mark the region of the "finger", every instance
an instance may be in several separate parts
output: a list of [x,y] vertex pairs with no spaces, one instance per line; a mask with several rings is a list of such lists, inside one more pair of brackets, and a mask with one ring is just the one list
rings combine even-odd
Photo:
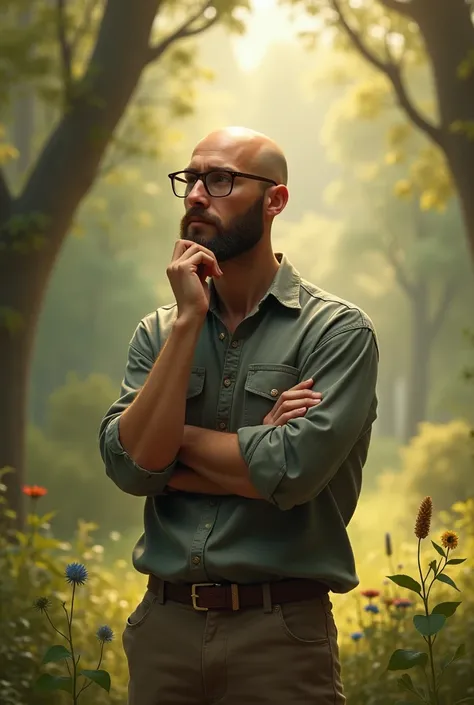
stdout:
[[196,254],[200,252],[209,257],[213,261],[214,265],[212,269],[211,277],[213,272],[217,276],[222,275],[223,273],[218,264],[215,256],[213,252],[206,248],[196,243],[192,243],[192,245],[181,255],[180,260],[185,261],[189,260]]
[[280,408],[279,413],[285,413],[304,406],[306,408],[317,405],[321,404],[321,399],[317,399],[307,398],[303,399],[299,398],[300,399],[288,400],[283,402]]
[[213,256],[209,255],[202,251],[198,251],[182,262],[186,262],[186,267],[192,265],[198,268],[202,265],[204,265],[207,271],[207,276],[221,276],[222,272],[218,266],[216,259]]
[[303,401],[307,399],[321,399],[323,395],[319,392],[315,392],[311,389],[299,388],[291,388],[281,394],[274,407],[274,411],[276,411],[287,401],[294,401],[299,400]]
[[289,420],[300,417],[305,415],[307,408],[305,407],[300,407],[298,408],[283,414],[273,421],[273,424],[279,426],[285,425]]
[[181,257],[186,250],[193,244],[189,241],[183,240],[178,240],[174,246],[171,262],[175,261]]

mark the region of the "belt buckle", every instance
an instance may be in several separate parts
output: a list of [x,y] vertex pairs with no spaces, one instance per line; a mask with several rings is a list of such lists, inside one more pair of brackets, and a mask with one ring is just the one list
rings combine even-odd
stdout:
[[216,583],[196,583],[191,585],[191,594],[192,604],[193,608],[197,611],[208,611],[208,608],[198,606],[197,601],[200,595],[196,592],[196,588],[209,586],[209,587],[217,585]]

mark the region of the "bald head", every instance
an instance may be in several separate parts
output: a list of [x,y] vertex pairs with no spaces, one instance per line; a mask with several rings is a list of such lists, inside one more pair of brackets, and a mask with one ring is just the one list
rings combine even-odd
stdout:
[[193,155],[208,153],[226,157],[238,165],[239,170],[251,172],[275,181],[279,184],[287,185],[288,177],[287,162],[282,150],[273,140],[261,133],[242,127],[228,127],[213,132],[199,142],[193,151]]

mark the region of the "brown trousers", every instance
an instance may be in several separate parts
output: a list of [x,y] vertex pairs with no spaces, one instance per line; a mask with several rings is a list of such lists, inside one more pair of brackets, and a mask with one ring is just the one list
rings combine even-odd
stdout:
[[265,606],[237,611],[196,611],[190,606],[170,601],[164,602],[147,590],[143,599],[129,618],[123,634],[123,644],[129,667],[129,705],[342,705],[346,702],[341,682],[336,628],[332,613],[332,605],[328,596],[297,603],[274,605],[265,596]]

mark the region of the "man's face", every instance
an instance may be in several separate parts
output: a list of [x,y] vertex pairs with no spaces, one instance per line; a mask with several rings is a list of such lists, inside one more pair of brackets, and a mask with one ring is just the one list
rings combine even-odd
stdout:
[[[192,205],[181,221],[181,238],[195,242],[206,247],[213,252],[218,262],[224,262],[240,255],[252,249],[260,240],[263,234],[263,210],[264,194],[262,194],[242,213],[231,215],[225,223],[217,214],[212,214],[200,204]],[[190,222],[190,218],[200,218],[199,222]]]
[[[213,252],[218,262],[224,262],[234,258],[252,249],[262,238],[264,227],[264,215],[263,211],[264,197],[261,182],[236,177],[231,194],[222,198],[210,196],[201,180],[197,181],[185,200],[186,213],[181,222],[180,234],[182,238],[201,244]],[[211,169],[222,169],[250,173],[254,173],[242,154],[238,154],[233,150],[220,149],[212,145],[195,151],[188,168],[202,173]]]

